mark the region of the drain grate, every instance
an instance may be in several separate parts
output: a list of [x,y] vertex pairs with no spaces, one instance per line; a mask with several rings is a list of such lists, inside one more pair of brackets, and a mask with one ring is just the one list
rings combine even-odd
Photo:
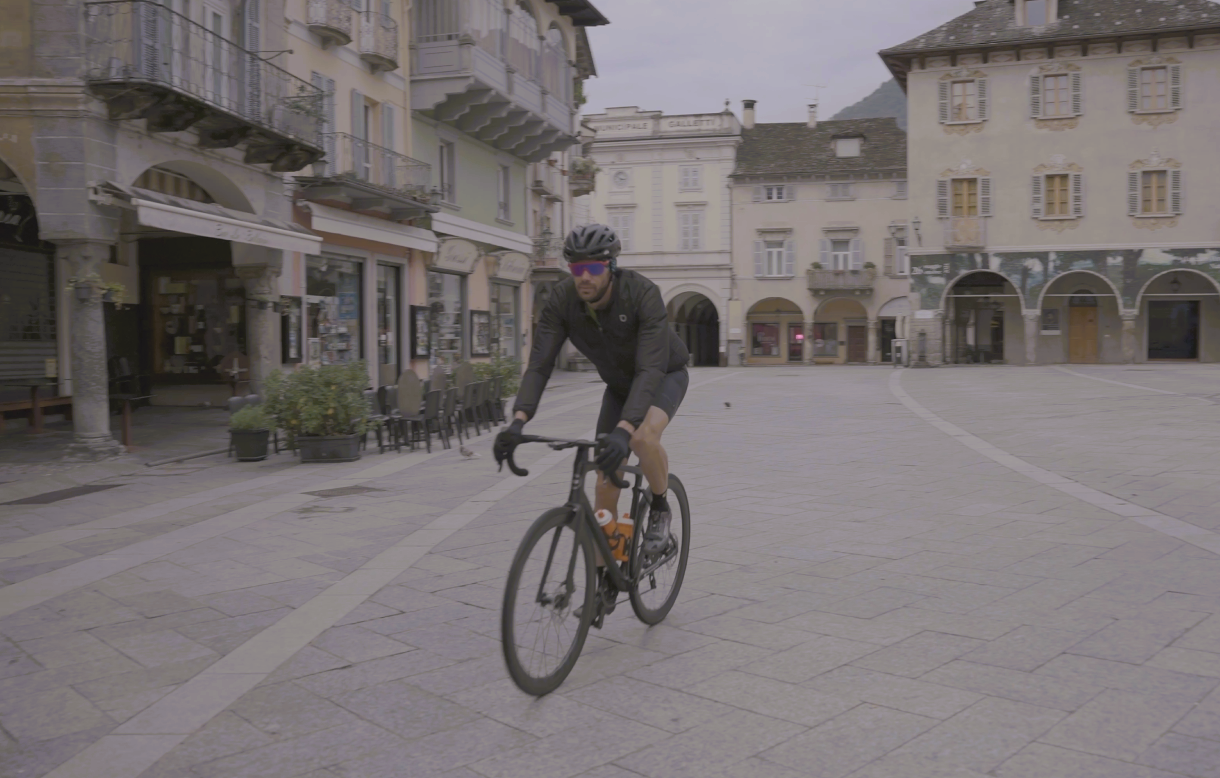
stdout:
[[375,492],[380,492],[385,490],[375,488],[359,486],[349,486],[310,492],[305,492],[305,494],[326,498],[331,498],[357,495]]
[[125,484],[112,484],[108,485],[88,485],[53,491],[0,504],[1,505],[22,505],[49,504],[68,499],[123,486]]

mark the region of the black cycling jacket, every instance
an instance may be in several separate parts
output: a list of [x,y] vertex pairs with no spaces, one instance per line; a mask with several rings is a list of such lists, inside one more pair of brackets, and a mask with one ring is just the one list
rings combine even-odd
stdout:
[[622,418],[637,427],[642,423],[665,374],[685,368],[689,360],[689,352],[668,324],[667,312],[658,287],[640,274],[630,270],[621,270],[613,281],[610,304],[601,310],[591,311],[577,293],[574,279],[569,278],[557,284],[544,308],[535,330],[529,365],[523,377],[514,408],[532,418],[564,342],[569,339],[593,363],[611,391],[625,398]]

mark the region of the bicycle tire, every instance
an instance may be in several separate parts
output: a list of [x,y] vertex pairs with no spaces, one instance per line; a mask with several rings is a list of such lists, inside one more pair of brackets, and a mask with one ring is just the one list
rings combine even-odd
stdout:
[[[502,648],[510,676],[521,690],[534,696],[543,696],[558,687],[570,673],[582,650],[594,615],[596,592],[596,573],[592,540],[575,515],[565,508],[556,508],[542,514],[528,530],[513,560],[507,579],[501,618]],[[562,561],[565,567],[570,563],[576,568],[577,553],[583,558],[584,571],[574,570],[573,577],[583,577],[584,581],[573,581],[574,587],[584,583],[583,597],[573,591],[564,609],[550,614],[539,613],[540,621],[549,617],[550,625],[540,624],[544,631],[553,628],[557,636],[567,620],[575,618],[577,622],[570,646],[553,670],[540,674],[532,671],[533,659],[522,661],[517,615],[518,595],[526,569],[531,561],[537,561],[535,550],[539,543],[552,536],[551,532],[558,532],[560,536],[550,552],[543,546],[542,554]],[[538,585],[540,591],[546,588],[545,577]],[[575,609],[582,604],[581,615],[576,618]],[[533,589],[534,584],[526,581],[526,585]],[[572,535],[565,542],[563,535]],[[570,545],[571,555],[565,552]],[[537,648],[536,636],[532,645]]]
[[[632,607],[637,617],[646,624],[655,625],[663,621],[673,607],[681,588],[688,561],[690,541],[690,512],[688,498],[681,481],[671,473],[669,479],[669,493],[673,499],[670,504],[672,509],[676,508],[679,514],[671,519],[671,536],[675,521],[682,532],[677,540],[678,548],[670,585],[671,589],[660,604],[655,606],[644,600],[649,591],[641,588],[655,582],[648,579],[638,580],[629,593]],[[636,530],[633,535],[630,572],[632,579],[638,579],[644,567],[644,555],[642,551],[642,542],[648,510],[647,500],[642,500],[637,510],[638,514],[635,518]]]

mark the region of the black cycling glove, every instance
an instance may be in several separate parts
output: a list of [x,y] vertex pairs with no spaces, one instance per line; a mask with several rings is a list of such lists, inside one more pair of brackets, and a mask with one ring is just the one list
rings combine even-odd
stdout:
[[521,443],[522,431],[525,421],[518,419],[514,419],[508,428],[498,433],[493,446],[493,454],[498,465],[502,469],[503,463],[512,456],[517,446]]
[[619,469],[630,456],[630,447],[631,433],[621,427],[616,427],[613,431],[601,439],[599,443],[595,460],[598,470],[608,475],[617,475]]

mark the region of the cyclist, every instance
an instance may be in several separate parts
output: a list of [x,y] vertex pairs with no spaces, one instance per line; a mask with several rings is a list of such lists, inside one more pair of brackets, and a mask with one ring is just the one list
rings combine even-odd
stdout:
[[522,428],[534,415],[564,341],[569,340],[594,364],[606,386],[596,432],[602,439],[594,457],[600,474],[596,486],[595,510],[608,510],[616,517],[620,491],[604,475],[617,472],[633,451],[637,454],[651,492],[648,528],[642,539],[645,554],[664,553],[670,537],[671,511],[666,499],[668,488],[668,458],[659,440],[683,400],[689,384],[689,352],[668,324],[667,312],[658,287],[638,273],[616,266],[621,241],[609,226],[594,224],[574,229],[565,240],[564,253],[573,277],[559,283],[544,308],[536,328],[530,361],[518,391],[512,424],[498,435],[494,445],[495,460],[502,465],[521,441]]

